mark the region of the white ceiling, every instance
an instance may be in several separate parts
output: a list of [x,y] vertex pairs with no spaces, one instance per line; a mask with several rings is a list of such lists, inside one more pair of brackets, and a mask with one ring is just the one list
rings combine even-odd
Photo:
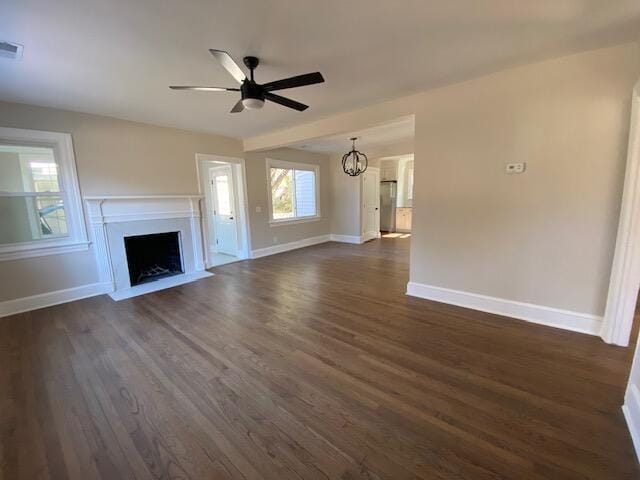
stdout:
[[410,140],[414,138],[414,116],[411,116],[365,129],[324,138],[314,139],[289,145],[292,148],[302,149],[306,151],[329,154],[338,153],[345,153],[351,149],[352,144],[350,138],[357,137],[356,148],[368,154],[367,150]]
[[[246,137],[437,86],[455,82],[514,65],[636,39],[640,30],[640,2],[636,0],[547,0],[525,1],[499,0],[161,0],[22,0],[3,3],[0,18],[0,39],[24,44],[24,58],[17,63],[0,57],[0,99],[57,107],[176,127]],[[208,48],[226,49],[240,62],[245,54],[257,55],[263,61],[256,74],[259,83],[317,70],[323,72],[327,83],[288,91],[286,95],[312,106],[303,114],[271,103],[261,110],[229,114],[238,94],[169,91],[169,84],[207,84],[217,86],[233,86],[232,78],[209,56]]]

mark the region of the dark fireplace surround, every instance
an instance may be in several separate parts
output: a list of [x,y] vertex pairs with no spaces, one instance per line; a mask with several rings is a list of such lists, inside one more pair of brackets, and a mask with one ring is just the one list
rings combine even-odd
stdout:
[[130,285],[133,286],[184,273],[180,244],[180,232],[169,232],[125,237],[124,241],[129,273]]

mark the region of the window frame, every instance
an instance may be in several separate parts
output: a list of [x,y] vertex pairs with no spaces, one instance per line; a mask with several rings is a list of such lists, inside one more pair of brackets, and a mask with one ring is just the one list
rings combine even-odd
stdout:
[[[19,145],[51,148],[54,152],[54,156],[58,169],[59,194],[47,194],[39,196],[58,196],[62,198],[65,210],[68,234],[67,236],[0,245],[0,261],[4,261],[88,250],[89,246],[76,168],[72,139],[71,135],[67,133],[0,127],[0,144]],[[19,192],[0,192],[0,196],[7,197],[32,196]]]
[[[267,189],[268,205],[269,223],[271,227],[276,226],[290,224],[310,222],[321,220],[320,193],[320,166],[316,164],[311,164],[278,160],[276,159],[266,158],[266,173]],[[271,168],[277,168],[308,171],[312,171],[315,175],[315,187],[316,215],[312,216],[296,217],[281,219],[273,219],[273,209],[271,185]],[[295,173],[293,188],[295,197]]]

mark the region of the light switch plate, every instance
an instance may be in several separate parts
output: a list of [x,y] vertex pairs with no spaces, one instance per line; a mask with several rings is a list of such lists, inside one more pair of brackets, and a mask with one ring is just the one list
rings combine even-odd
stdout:
[[256,206],[255,209],[256,213],[261,213],[262,209],[261,206]]
[[507,164],[505,168],[505,172],[508,174],[517,174],[524,173],[526,168],[526,163],[522,162],[520,163],[511,163]]

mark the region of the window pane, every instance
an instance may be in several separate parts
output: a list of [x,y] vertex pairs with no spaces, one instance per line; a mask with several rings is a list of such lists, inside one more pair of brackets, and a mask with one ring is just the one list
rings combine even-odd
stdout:
[[413,168],[412,168],[408,170],[408,179],[407,183],[408,193],[407,198],[411,201],[413,197],[413,193],[414,175]]
[[53,238],[64,237],[68,235],[66,216],[63,202],[61,197],[19,197],[0,197],[0,244],[8,244]]
[[9,192],[59,192],[58,167],[55,160],[53,148],[7,145],[0,145],[0,191]]
[[273,219],[280,219],[291,218],[294,216],[293,195],[293,170],[278,168],[270,168],[270,175]]
[[316,195],[315,186],[316,188],[315,172],[306,170],[295,170],[296,209],[297,217],[301,217],[316,216]]
[[226,175],[215,176],[218,213],[220,215],[231,215],[230,193],[229,190],[229,177]]

